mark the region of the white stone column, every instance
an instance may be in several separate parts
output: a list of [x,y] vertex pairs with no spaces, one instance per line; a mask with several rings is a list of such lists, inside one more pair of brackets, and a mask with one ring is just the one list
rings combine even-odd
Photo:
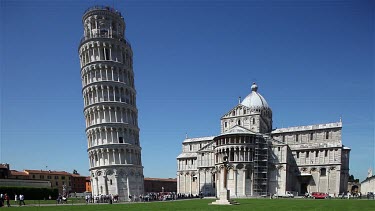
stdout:
[[112,109],[109,105],[108,109],[109,113],[109,122],[112,123],[112,110],[111,112]]
[[129,175],[126,175],[127,189],[127,193],[129,199],[130,193],[129,180]]
[[237,169],[233,169],[234,179],[234,195],[237,196],[237,185],[238,187],[237,180]]
[[115,149],[112,149],[113,163],[114,164],[116,164],[115,153]]

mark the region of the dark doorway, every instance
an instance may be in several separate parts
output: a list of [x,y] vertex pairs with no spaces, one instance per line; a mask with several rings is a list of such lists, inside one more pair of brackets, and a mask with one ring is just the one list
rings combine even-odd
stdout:
[[305,194],[307,192],[307,188],[308,184],[306,183],[301,183],[301,187],[300,188],[301,194]]

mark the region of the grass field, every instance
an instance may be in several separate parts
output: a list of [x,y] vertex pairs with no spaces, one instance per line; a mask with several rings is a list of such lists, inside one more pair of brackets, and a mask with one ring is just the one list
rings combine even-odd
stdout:
[[318,211],[323,210],[327,210],[344,211],[348,210],[359,211],[375,210],[375,200],[315,200],[311,199],[307,200],[303,199],[278,199],[274,200],[268,199],[241,199],[235,200],[241,204],[239,205],[226,206],[210,205],[208,204],[215,200],[209,199],[197,199],[193,200],[172,201],[162,202],[140,203],[118,204],[109,205],[109,204],[78,205],[46,206],[30,205],[23,207],[18,207],[14,206],[10,208],[4,208],[10,210],[17,210],[32,211],[36,210],[40,211],[47,210],[59,211],[74,210],[92,211],[127,210],[185,210],[193,211],[204,210],[261,210],[282,211],[286,210],[290,211],[294,210],[303,211],[314,210]]

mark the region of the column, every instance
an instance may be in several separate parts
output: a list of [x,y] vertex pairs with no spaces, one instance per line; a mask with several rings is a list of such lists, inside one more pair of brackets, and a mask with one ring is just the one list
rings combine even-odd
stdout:
[[237,181],[237,169],[233,169],[234,177],[234,195],[237,196],[237,184],[238,186]]
[[113,156],[112,154],[113,158],[113,164],[116,164],[115,155],[115,149],[112,149],[112,152]]
[[[106,143],[108,143],[108,130],[106,126],[104,129],[105,131]],[[103,141],[102,141],[103,143],[105,142]]]
[[[110,101],[110,95],[109,90],[109,86],[107,86],[107,101]],[[107,68],[106,71],[107,73]]]
[[118,183],[119,179],[118,174],[115,175],[116,183],[116,187],[115,185],[116,189],[116,194],[119,195],[120,195],[119,192],[119,181]]
[[181,192],[180,187],[180,173],[177,173],[177,194]]
[[[113,101],[116,101],[116,87],[113,87]],[[113,69],[112,71],[112,78],[113,76]]]
[[110,150],[108,149],[106,150],[107,154],[108,165],[112,164],[110,162],[110,152],[109,154]]
[[129,199],[130,193],[129,180],[129,175],[126,175],[127,189],[127,193]]
[[123,164],[122,163],[121,155],[122,151],[121,149],[118,149],[118,154],[119,164]]
[[112,117],[111,112],[112,109],[109,105],[108,109],[109,117],[109,122],[113,122],[112,121],[111,115]]
[[246,170],[247,169],[243,168],[243,182],[242,180],[243,184],[243,194],[245,197],[246,193]]
[[104,119],[103,123],[106,123],[107,122],[106,117],[106,111],[105,106],[102,107],[103,111],[103,115]]
[[[100,193],[99,190],[98,178],[96,176],[95,179],[96,183],[97,195]],[[94,190],[94,189],[93,188],[93,190]]]
[[105,195],[108,195],[108,180],[107,176],[103,176],[103,178],[105,182]]
[[200,175],[201,177],[200,172],[198,169],[198,176],[197,174],[198,178],[198,182],[197,189],[197,194],[200,194],[200,189],[201,191],[200,184]]

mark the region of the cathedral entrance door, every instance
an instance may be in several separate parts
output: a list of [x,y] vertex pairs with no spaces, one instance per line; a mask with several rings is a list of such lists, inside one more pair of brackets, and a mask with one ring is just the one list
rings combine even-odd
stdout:
[[301,194],[305,194],[307,192],[307,188],[308,184],[306,183],[301,183],[300,190]]

